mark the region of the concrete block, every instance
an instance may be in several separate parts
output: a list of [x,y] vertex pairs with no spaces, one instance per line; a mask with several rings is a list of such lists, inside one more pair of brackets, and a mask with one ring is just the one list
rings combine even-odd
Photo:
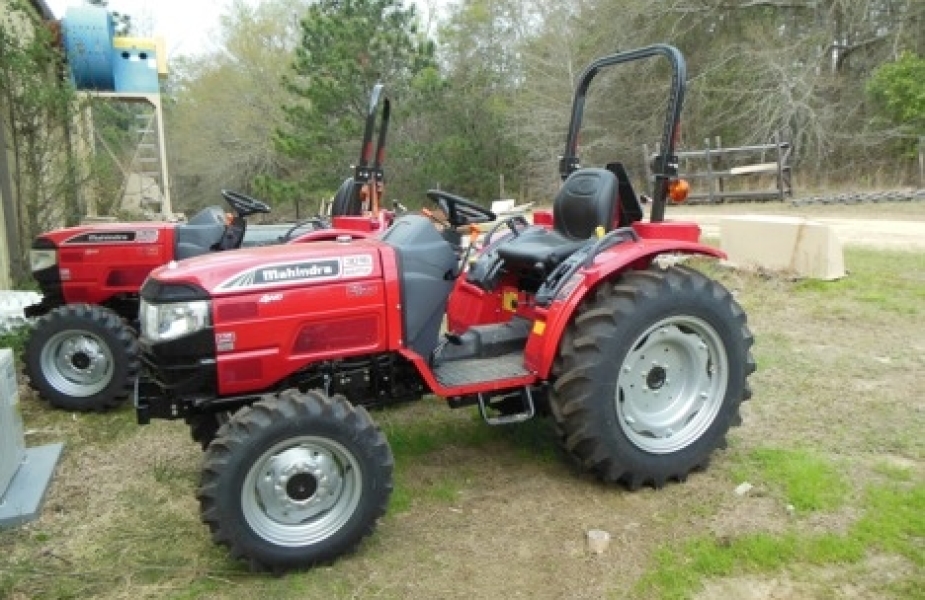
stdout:
[[832,227],[827,224],[798,217],[786,216],[747,215],[725,217],[720,220],[721,247],[728,255],[729,264],[744,267],[757,267],[792,273],[798,276],[826,280],[834,280],[845,276],[845,271],[842,245]]
[[18,409],[18,385],[13,354],[9,348],[0,348],[0,530],[30,521],[38,517],[63,446],[59,443],[33,448],[25,448],[21,419]]

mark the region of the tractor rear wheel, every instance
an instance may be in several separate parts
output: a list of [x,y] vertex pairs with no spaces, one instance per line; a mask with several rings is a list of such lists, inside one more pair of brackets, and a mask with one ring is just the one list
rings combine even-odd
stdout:
[[206,450],[199,491],[201,518],[210,528],[214,542],[227,546],[233,557],[247,560],[252,569],[281,572],[329,561],[353,550],[374,528],[377,520],[384,514],[392,488],[393,457],[385,437],[362,407],[354,407],[341,395],[330,397],[319,391],[300,392],[294,389],[263,399],[235,413]]
[[660,488],[668,479],[684,480],[691,471],[705,467],[713,450],[725,446],[725,436],[730,426],[740,424],[739,404],[751,396],[747,378],[756,368],[750,350],[753,341],[744,313],[728,291],[718,283],[687,267],[674,267],[627,273],[614,283],[601,285],[584,303],[564,335],[554,369],[556,378],[551,395],[551,411],[567,451],[584,467],[605,481],[620,482],[633,489],[646,484]]
[[103,411],[117,406],[126,400],[139,369],[139,350],[134,332],[114,311],[95,305],[75,304],[58,307],[39,319],[26,344],[24,356],[25,371],[31,386],[54,407],[78,412]]

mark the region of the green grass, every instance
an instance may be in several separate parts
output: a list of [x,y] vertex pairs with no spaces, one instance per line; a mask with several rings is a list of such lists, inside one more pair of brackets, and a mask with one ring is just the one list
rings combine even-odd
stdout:
[[912,482],[914,476],[912,468],[884,462],[881,462],[875,465],[874,470],[885,477],[889,480],[895,482]]
[[[419,502],[431,502],[450,504],[457,502],[469,479],[477,477],[469,465],[454,460],[461,451],[475,449],[495,451],[500,455],[509,456],[513,451],[520,460],[531,462],[554,462],[559,458],[548,422],[538,419],[512,426],[494,427],[487,425],[475,410],[452,411],[441,405],[426,411],[415,411],[416,421],[386,419],[380,425],[388,440],[395,459],[395,484],[388,513],[395,515],[411,510]],[[421,478],[418,466],[438,456],[441,466],[448,466],[443,474]]]
[[803,449],[790,450],[774,448],[759,448],[738,459],[738,467],[733,471],[738,481],[749,481],[753,484],[766,485],[782,495],[785,501],[799,511],[817,511],[834,510],[844,505],[848,499],[849,486],[838,467],[822,457]]
[[686,599],[709,579],[748,574],[772,574],[801,564],[819,566],[857,563],[873,551],[903,556],[921,569],[925,564],[925,485],[911,487],[874,488],[867,491],[864,506],[864,515],[844,534],[806,534],[796,525],[784,534],[756,533],[729,539],[717,539],[700,536],[676,545],[662,547],[654,554],[653,565],[634,587],[634,594],[639,598]]
[[470,447],[481,447],[493,439],[493,434],[474,413],[463,414],[451,413],[436,415],[431,411],[418,420],[401,422],[385,418],[380,425],[389,442],[396,462],[402,462],[425,455],[450,446]]
[[908,317],[915,317],[922,314],[922,307],[925,302],[925,254],[902,252],[872,252],[849,248],[845,252],[845,261],[849,271],[847,277],[834,281],[825,281],[813,279],[800,280],[794,284],[794,292],[819,300],[818,309],[822,314],[855,314],[859,307],[873,313],[883,312]]
[[21,357],[26,343],[32,330],[28,325],[24,325],[6,333],[0,334],[0,348],[12,348],[15,357]]

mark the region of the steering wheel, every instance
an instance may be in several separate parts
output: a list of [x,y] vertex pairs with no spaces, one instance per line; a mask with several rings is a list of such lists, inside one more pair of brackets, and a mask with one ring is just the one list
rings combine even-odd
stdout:
[[269,213],[271,209],[265,202],[253,198],[239,192],[224,189],[220,191],[224,198],[236,213],[241,217],[246,217],[253,214],[260,213]]
[[484,223],[496,220],[497,216],[491,211],[472,201],[440,190],[433,189],[426,192],[427,197],[437,204],[446,217],[449,224],[454,228],[471,224]]

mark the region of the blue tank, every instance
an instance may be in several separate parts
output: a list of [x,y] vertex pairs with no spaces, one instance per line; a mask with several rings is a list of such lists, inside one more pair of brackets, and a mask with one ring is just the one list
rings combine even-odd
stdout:
[[63,31],[65,51],[74,85],[78,90],[115,91],[113,37],[114,39],[114,24],[110,13],[104,8],[92,6],[68,7],[63,22]]

